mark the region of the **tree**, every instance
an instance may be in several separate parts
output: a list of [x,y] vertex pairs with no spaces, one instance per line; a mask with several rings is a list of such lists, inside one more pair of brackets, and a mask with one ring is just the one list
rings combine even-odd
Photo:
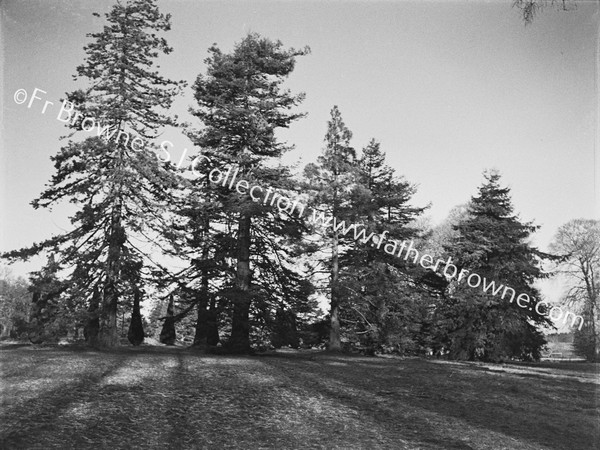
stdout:
[[38,272],[34,272],[30,277],[30,290],[32,294],[32,304],[31,313],[29,319],[29,330],[28,335],[29,339],[32,343],[37,344],[47,341],[57,340],[62,335],[67,335],[67,321],[71,312],[65,303],[60,301],[63,294],[67,288],[67,284],[57,277],[61,267],[56,263],[53,253],[48,258],[47,264]]
[[[356,150],[349,144],[353,134],[344,123],[338,107],[334,106],[330,113],[331,117],[328,123],[325,138],[326,145],[321,156],[319,156],[317,164],[309,164],[305,169],[305,175],[309,182],[309,186],[314,192],[312,201],[316,208],[321,210],[321,214],[339,221],[349,217],[351,191],[355,186],[357,174],[356,170]],[[342,299],[340,284],[340,231],[334,226],[332,230],[323,230],[323,236],[330,239],[331,257],[328,261],[328,265],[330,272],[329,291],[330,303],[330,333],[328,349],[332,351],[341,351],[340,318],[340,303]]]
[[173,295],[170,294],[167,308],[167,312],[160,335],[160,342],[169,345],[174,345],[176,340],[176,334],[174,312],[174,302]]
[[141,289],[137,288],[134,294],[133,306],[130,327],[129,325],[128,333],[127,337],[131,344],[135,345],[139,345],[143,342],[145,337],[140,309],[141,295],[142,297]]
[[600,339],[597,322],[599,317],[600,297],[600,220],[574,219],[559,228],[550,247],[553,252],[563,256],[563,260],[558,266],[558,271],[566,277],[570,287],[564,299],[566,306],[579,308],[584,319],[584,324],[582,330],[576,330],[574,343],[576,348],[591,361],[599,360],[600,354]]
[[[277,140],[274,132],[279,128],[286,128],[303,114],[287,112],[301,102],[305,95],[294,95],[280,86],[294,69],[296,57],[306,54],[308,50],[284,49],[281,42],[264,38],[257,34],[248,34],[229,54],[225,54],[215,45],[209,49],[210,57],[206,60],[207,74],[198,76],[193,90],[199,107],[192,113],[202,121],[203,129],[193,138],[211,164],[222,175],[229,170],[241,175],[250,186],[259,185],[262,194],[257,202],[248,192],[241,192],[220,186],[202,207],[209,207],[215,197],[224,213],[218,215],[205,211],[204,220],[212,221],[221,233],[233,222],[235,229],[235,238],[228,241],[229,247],[227,257],[233,257],[236,265],[230,276],[224,279],[220,287],[221,294],[231,305],[231,335],[227,345],[232,352],[250,352],[250,314],[253,301],[269,296],[283,302],[290,301],[290,294],[300,282],[290,264],[295,251],[289,240],[300,240],[302,221],[293,212],[274,206],[272,192],[291,195],[295,184],[288,169],[276,163],[278,159],[289,147]],[[213,245],[213,249],[199,258],[204,262],[220,245]]]
[[527,26],[532,23],[536,15],[548,6],[557,8],[564,11],[568,11],[575,8],[575,0],[513,0],[513,6],[520,10],[524,22]]
[[17,337],[21,334],[27,331],[31,307],[31,294],[29,288],[29,283],[24,279],[20,277],[16,278],[12,276],[7,268],[3,267],[0,270],[0,338],[9,337]]
[[[466,216],[454,227],[458,234],[445,249],[452,255],[458,270],[467,269],[474,282],[482,279],[511,287],[516,293],[526,295],[533,306],[540,293],[532,286],[535,280],[546,277],[540,266],[540,261],[551,257],[528,244],[528,237],[539,228],[531,223],[523,223],[513,213],[509,189],[500,186],[500,176],[495,170],[484,174],[485,180],[478,193],[469,203]],[[548,319],[531,307],[520,307],[513,303],[515,295],[506,300],[504,292],[497,296],[468,284],[463,280],[450,283],[447,303],[437,312],[446,330],[446,345],[452,357],[463,359],[499,360],[512,357],[527,359],[538,359],[545,341],[537,326],[549,324]]]
[[299,337],[297,325],[297,320],[295,314],[289,310],[285,310],[282,306],[276,310],[273,328],[273,332],[271,340],[272,344],[275,348],[279,348],[290,345],[293,348],[299,348]]
[[100,312],[99,311],[101,299],[101,294],[99,287],[95,287],[87,309],[87,313],[84,318],[84,337],[87,343],[92,346],[96,346],[98,342],[98,335],[100,326],[99,317]]
[[[117,3],[106,16],[108,24],[102,31],[87,35],[93,39],[84,49],[86,53],[84,63],[77,68],[77,78],[87,79],[90,87],[69,93],[58,117],[72,129],[69,141],[56,156],[52,157],[56,170],[48,188],[32,203],[35,208],[48,207],[65,200],[80,206],[72,218],[73,230],[22,250],[7,253],[8,258],[27,258],[44,250],[54,250],[58,265],[67,271],[68,290],[64,295],[76,302],[86,301],[90,310],[99,295],[97,343],[102,346],[112,346],[118,343],[117,312],[120,298],[124,296],[131,298],[139,287],[123,277],[123,270],[141,260],[151,261],[151,250],[166,226],[164,216],[170,202],[169,191],[177,187],[178,181],[166,163],[160,163],[152,142],[164,126],[175,125],[175,120],[164,114],[179,90],[176,83],[161,76],[154,69],[154,62],[160,53],[167,54],[172,50],[158,33],[170,30],[170,16],[159,13],[155,0],[131,0]],[[96,132],[82,140],[73,140],[73,136]]]
[[[184,298],[189,302],[184,309],[186,313],[190,311],[189,306],[196,307],[197,314],[194,341],[193,345],[200,348],[217,345],[220,339],[218,326],[220,314],[226,305],[225,292],[227,286],[231,284],[231,274],[234,270],[231,262],[234,250],[233,228],[235,224],[235,218],[222,207],[230,194],[228,190],[210,181],[210,171],[224,167],[205,158],[194,158],[191,168],[193,177],[187,180],[176,207],[176,215],[168,235],[171,244],[173,256],[189,261],[189,266],[177,275],[176,281],[180,290],[185,292]],[[201,139],[202,133],[189,131],[188,135],[194,140]]]
[[458,236],[458,232],[455,227],[462,221],[466,219],[468,212],[467,204],[462,204],[452,208],[443,222],[425,232],[426,236],[425,241],[422,248],[432,255],[441,258],[451,256],[445,250]]
[[[360,342],[372,353],[385,347],[404,352],[416,349],[417,336],[421,331],[422,318],[424,314],[423,306],[429,280],[422,269],[384,251],[383,241],[387,239],[401,241],[417,238],[417,230],[409,225],[425,210],[409,205],[410,200],[415,191],[415,187],[403,179],[397,177],[394,170],[385,163],[385,154],[381,151],[379,143],[373,139],[363,150],[357,165],[357,183],[352,193],[350,218],[357,228],[364,230],[362,241],[354,239],[341,259],[341,281],[345,298],[342,308],[342,317],[354,331]],[[371,242],[363,242],[367,236],[371,236]]]

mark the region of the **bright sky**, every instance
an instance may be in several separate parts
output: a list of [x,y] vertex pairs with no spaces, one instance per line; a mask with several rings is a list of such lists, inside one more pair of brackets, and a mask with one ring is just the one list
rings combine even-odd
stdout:
[[[522,218],[543,226],[533,241],[545,251],[557,228],[570,219],[599,217],[600,160],[597,156],[598,100],[597,89],[598,3],[578,1],[576,10],[565,12],[547,9],[527,28],[510,0],[497,2],[313,1],[163,1],[158,1],[163,12],[172,14],[172,30],[165,36],[175,51],[160,61],[164,75],[192,82],[203,69],[208,47],[215,42],[226,52],[248,32],[256,32],[297,48],[309,45],[313,53],[300,58],[287,86],[294,92],[303,91],[308,95],[301,109],[309,114],[281,136],[297,147],[285,159],[289,162],[301,161],[301,167],[321,153],[330,108],[338,104],[346,123],[354,134],[354,145],[361,149],[372,137],[380,141],[391,166],[419,187],[413,203],[431,206],[427,214],[436,222],[442,221],[453,206],[467,202],[481,183],[484,168],[499,168],[505,184],[511,187],[515,208]],[[24,247],[69,227],[65,209],[60,207],[53,212],[35,211],[28,205],[42,190],[54,170],[49,157],[59,150],[65,127],[56,118],[58,107],[41,114],[42,100],[30,107],[13,102],[14,91],[24,88],[30,95],[37,86],[48,94],[37,94],[57,104],[64,94],[77,88],[71,76],[84,57],[85,34],[102,29],[103,18],[92,17],[92,12],[108,12],[113,1],[5,0],[0,4],[2,53],[2,129],[0,250]],[[187,119],[187,107],[192,105],[191,86],[173,109]],[[175,143],[178,153],[190,142],[170,131],[164,135]],[[13,268],[19,276],[39,267],[39,261]]]

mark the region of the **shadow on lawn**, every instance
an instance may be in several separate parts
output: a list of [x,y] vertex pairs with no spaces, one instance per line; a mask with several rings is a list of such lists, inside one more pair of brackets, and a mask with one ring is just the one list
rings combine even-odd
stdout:
[[338,355],[329,357],[324,353],[311,363],[309,368],[300,366],[292,360],[270,360],[264,357],[263,362],[294,371],[292,377],[309,380],[312,388],[326,396],[361,409],[389,427],[399,429],[402,437],[435,444],[441,448],[471,448],[463,442],[458,441],[442,429],[432,427],[428,421],[414,413],[407,415],[401,413],[406,409],[403,405],[464,421],[476,427],[495,431],[515,438],[525,443],[559,449],[596,449],[599,441],[596,404],[596,388],[595,384],[569,380],[533,379],[517,374],[490,374],[486,369],[467,365],[454,367],[419,359],[393,360],[372,359],[374,364],[349,357],[345,366],[330,365],[345,360]]
[[[426,448],[463,449],[473,449],[463,441],[455,439],[443,430],[437,428],[424,417],[420,417],[412,413],[407,413],[406,408],[401,405],[393,405],[377,399],[381,384],[371,383],[369,395],[358,395],[355,379],[348,382],[348,371],[352,364],[358,364],[357,359],[348,361],[348,366],[337,366],[326,365],[328,370],[318,374],[318,367],[324,363],[333,362],[340,363],[344,356],[328,357],[325,353],[306,368],[287,366],[294,372],[291,376],[297,380],[301,377],[303,382],[309,381],[305,386],[328,399],[339,402],[350,408],[359,410],[362,416],[367,416],[383,430],[386,435],[407,441],[419,448],[424,444],[430,444]],[[336,368],[347,374],[333,373]],[[281,365],[278,363],[273,365],[281,370]],[[264,363],[272,364],[267,358]],[[362,375],[369,376],[368,371]]]
[[[369,444],[366,448],[401,448],[401,442],[415,448],[468,449],[493,439],[488,430],[516,439],[525,446],[564,449],[596,448],[597,436],[596,386],[591,383],[562,379],[545,379],[498,371],[462,363],[446,364],[420,359],[392,359],[309,352],[283,352],[274,356],[255,357],[206,355],[185,347],[120,347],[107,351],[64,347],[42,348],[18,348],[3,353],[5,375],[10,373],[13,392],[18,394],[30,382],[32,389],[44,389],[36,397],[23,399],[14,394],[0,413],[0,448],[65,448],[65,443],[71,448],[196,448],[200,446],[222,448],[233,443],[242,448],[314,448]],[[328,411],[325,416],[319,416],[322,407]]]
[[[69,373],[70,368],[65,361],[63,375],[76,376],[76,381],[64,381],[58,373],[54,378],[60,380],[60,384],[56,387],[42,392],[34,397],[24,401],[15,402],[13,407],[3,407],[0,416],[0,444],[1,448],[29,448],[41,445],[40,435],[58,427],[57,420],[70,406],[78,402],[89,400],[93,395],[95,385],[99,385],[103,379],[112,375],[124,364],[126,357],[123,355],[104,365],[100,373],[96,366],[88,367],[83,372]],[[50,358],[56,353],[56,349],[48,349],[48,353],[44,355]],[[66,351],[61,348],[60,355],[71,353],[73,349]],[[35,379],[28,378],[25,383],[35,384]]]

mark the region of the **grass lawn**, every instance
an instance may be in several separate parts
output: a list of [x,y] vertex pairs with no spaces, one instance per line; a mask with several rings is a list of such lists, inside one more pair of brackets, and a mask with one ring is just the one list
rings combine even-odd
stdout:
[[310,352],[285,351],[269,356],[242,357],[205,355],[181,348],[152,347],[126,348],[105,352],[69,347],[0,346],[1,375],[0,449],[43,448],[120,448],[264,448],[503,449],[600,449],[599,413],[600,383],[598,365],[549,363],[500,365],[450,362],[410,358],[378,358]]

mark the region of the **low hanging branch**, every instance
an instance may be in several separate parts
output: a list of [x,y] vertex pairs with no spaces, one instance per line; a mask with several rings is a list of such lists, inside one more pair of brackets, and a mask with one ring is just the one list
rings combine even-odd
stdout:
[[[180,321],[181,320],[196,306],[196,302],[192,302],[191,304],[182,311],[176,315],[172,316],[172,318],[175,323]],[[161,321],[166,319],[170,316],[163,316],[165,317],[161,317],[157,320]]]

